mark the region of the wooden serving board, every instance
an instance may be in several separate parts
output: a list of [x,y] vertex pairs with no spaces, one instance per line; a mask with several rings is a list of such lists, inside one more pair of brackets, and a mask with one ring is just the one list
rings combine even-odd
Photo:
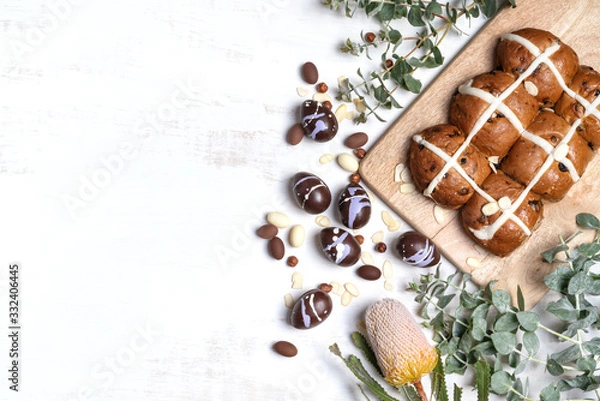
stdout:
[[[492,280],[498,280],[498,287],[506,289],[514,296],[518,285],[522,288],[528,308],[534,306],[548,292],[542,278],[556,267],[545,263],[540,256],[542,252],[559,244],[559,234],[566,238],[576,232],[575,215],[581,212],[588,212],[600,215],[600,155],[596,154],[581,180],[573,186],[566,197],[556,205],[545,201],[544,217],[541,224],[524,244],[508,257],[500,258],[490,254],[480,254],[461,226],[459,212],[447,211],[443,224],[437,224],[433,214],[434,203],[417,191],[410,194],[399,193],[399,184],[394,181],[394,169],[399,162],[406,163],[412,136],[428,126],[448,122],[448,113],[451,96],[463,82],[476,75],[493,69],[495,57],[494,51],[501,34],[527,27],[532,27],[551,31],[577,52],[581,63],[600,69],[600,53],[596,50],[600,39],[598,24],[600,17],[600,0],[555,0],[549,1],[519,0],[516,8],[505,7],[478,33],[462,51],[373,146],[361,162],[360,171],[363,181],[411,226],[434,240],[446,258],[461,270],[471,273],[476,282],[483,285]],[[475,257],[481,261],[481,266],[474,270],[465,264],[467,257]],[[580,241],[590,239],[593,234],[578,236]]]

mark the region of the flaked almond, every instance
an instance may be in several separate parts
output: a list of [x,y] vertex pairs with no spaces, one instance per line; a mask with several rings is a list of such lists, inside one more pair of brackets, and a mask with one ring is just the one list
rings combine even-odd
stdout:
[[344,306],[348,306],[351,302],[353,298],[354,298],[350,292],[346,291],[344,291],[341,295],[341,305]]
[[320,164],[327,164],[331,162],[335,159],[335,157],[334,155],[330,153],[326,153],[326,154],[321,155],[319,159]]
[[390,291],[394,290],[394,286],[391,282],[391,281],[386,279],[384,282],[384,289],[388,291]]
[[331,101],[333,100],[331,96],[327,93],[324,93],[316,92],[312,97],[313,100],[322,103],[326,101],[332,102]]
[[338,121],[338,123],[340,123],[346,118],[347,108],[346,104],[345,103],[341,103],[337,108],[334,113]]
[[286,307],[286,308],[291,309],[294,304],[295,301],[293,295],[290,293],[286,293],[284,296],[284,303]]
[[357,112],[362,113],[366,111],[367,109],[366,105],[362,100],[358,98],[354,98],[353,101],[355,108]]
[[310,94],[310,90],[308,88],[304,87],[298,87],[297,86],[296,91],[298,95],[298,96],[302,97],[306,97]]
[[434,205],[433,212],[435,221],[439,224],[441,225],[445,222],[446,216],[446,210],[440,206],[438,205]]
[[401,171],[401,175],[400,177],[402,182],[408,183],[413,182],[412,174],[409,168],[407,167],[406,167]]
[[490,202],[483,205],[482,209],[482,213],[486,216],[491,216],[498,212],[500,209],[499,203],[495,202]]
[[301,289],[303,286],[303,276],[300,272],[296,271],[292,274],[292,288],[295,289]]
[[355,115],[354,111],[348,110],[345,115],[345,119],[349,120],[353,120],[355,116]]
[[396,221],[392,215],[386,210],[383,210],[381,214],[382,220],[385,225],[389,227],[390,225],[394,225],[396,222]]
[[395,166],[394,171],[394,182],[400,182],[402,181],[401,176],[402,171],[406,168],[405,167],[404,163],[399,163]]
[[388,231],[393,232],[395,232],[399,230],[402,225],[402,222],[399,220],[395,220],[394,224],[388,226]]
[[352,296],[357,297],[360,295],[360,292],[356,286],[356,285],[351,282],[346,282],[344,285],[344,289],[352,295]]
[[280,212],[271,212],[269,213],[268,213],[266,218],[267,222],[273,225],[278,228],[287,228],[290,224],[290,218],[286,215]]
[[391,261],[387,260],[385,260],[382,267],[383,275],[385,278],[389,278],[393,277],[393,267]]
[[339,282],[335,281],[332,281],[328,284],[330,284],[332,288],[331,291],[333,294],[340,295],[344,292],[344,288],[343,287]]
[[538,95],[539,91],[537,87],[533,82],[529,81],[525,81],[524,84],[524,86],[527,92],[534,97]]
[[331,223],[330,218],[324,215],[320,215],[315,217],[315,222],[319,227],[326,228],[331,226]]
[[507,196],[502,196],[498,201],[498,205],[502,211],[510,208],[512,204],[512,203],[509,197]]
[[374,260],[372,254],[366,251],[365,251],[361,253],[361,257],[360,258],[363,263],[369,265],[374,265]]
[[378,244],[382,242],[384,238],[384,232],[380,230],[380,231],[375,232],[371,237],[371,239],[374,244]]
[[412,183],[404,183],[400,185],[399,191],[404,194],[413,193],[416,189],[415,185]]
[[337,78],[338,89],[348,89],[349,87],[349,79],[345,76],[343,75]]

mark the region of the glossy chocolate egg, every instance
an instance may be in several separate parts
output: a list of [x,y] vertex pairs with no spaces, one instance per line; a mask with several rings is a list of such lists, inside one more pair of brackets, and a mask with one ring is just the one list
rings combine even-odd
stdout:
[[327,185],[317,176],[306,172],[299,172],[292,177],[291,182],[291,189],[295,200],[302,209],[311,214],[319,214],[324,212],[329,207],[332,198],[331,193]]
[[338,208],[340,219],[345,226],[351,229],[358,229],[364,227],[369,221],[371,214],[371,201],[365,189],[360,184],[350,183],[341,194],[338,201]]
[[338,121],[334,114],[329,108],[325,107],[318,102],[313,100],[308,100],[303,102],[301,112],[302,117],[301,124],[306,136],[318,142],[325,142],[334,138],[338,130]]
[[299,298],[295,302],[290,312],[288,320],[293,327],[300,329],[307,329],[312,328],[320,324],[330,316],[332,309],[332,300],[329,294],[317,289],[313,289],[305,293]]
[[417,232],[411,231],[402,234],[398,239],[396,245],[396,249],[402,261],[411,265],[419,267],[430,267],[439,263],[440,259],[440,254],[435,244],[427,237]]
[[319,237],[321,247],[323,252],[328,259],[339,266],[347,267],[353,265],[359,260],[361,252],[361,248],[359,244],[352,234],[340,228],[334,227],[329,227],[321,230]]

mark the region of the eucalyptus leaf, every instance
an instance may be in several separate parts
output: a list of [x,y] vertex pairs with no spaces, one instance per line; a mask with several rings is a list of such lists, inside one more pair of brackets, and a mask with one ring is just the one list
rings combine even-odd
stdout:
[[509,332],[496,332],[491,335],[491,339],[494,346],[500,355],[507,355],[516,348],[516,339],[514,334]]
[[500,313],[505,313],[510,310],[511,302],[510,296],[507,291],[501,290],[495,290],[492,294],[492,300],[493,304]]
[[531,356],[535,355],[539,350],[540,346],[540,341],[536,333],[534,332],[527,332],[523,334],[523,344],[527,353]]
[[540,401],[560,401],[560,393],[556,388],[555,384],[550,384],[541,391],[540,396]]
[[498,371],[491,376],[491,380],[490,387],[493,392],[500,395],[507,394],[512,387],[513,381],[509,373],[502,371]]
[[521,326],[524,331],[531,332],[535,331],[538,328],[540,321],[539,315],[537,313],[529,311],[523,311],[516,314],[517,319]]
[[581,213],[576,216],[576,223],[580,226],[584,228],[588,228],[596,230],[600,230],[600,220],[595,216],[591,214],[587,213]]

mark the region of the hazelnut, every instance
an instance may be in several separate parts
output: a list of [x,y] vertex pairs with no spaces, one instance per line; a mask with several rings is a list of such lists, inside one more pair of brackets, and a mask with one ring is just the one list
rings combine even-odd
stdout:
[[357,173],[353,173],[350,177],[350,182],[354,184],[359,184],[361,179],[359,174]]
[[364,243],[364,237],[361,235],[356,235],[355,238],[357,242],[358,242],[360,246],[361,245]]
[[329,89],[326,83],[322,82],[321,82],[317,84],[316,88],[319,93],[326,93],[328,90]]
[[365,38],[366,42],[371,43],[373,43],[376,39],[377,38],[376,34],[372,32],[369,32],[365,34]]
[[386,244],[383,242],[379,242],[375,247],[376,251],[380,253],[382,253],[386,252],[387,248]]
[[298,263],[298,258],[295,256],[289,256],[287,260],[287,265],[291,267],[295,267]]
[[390,69],[394,66],[394,62],[390,59],[386,59],[388,60],[385,60],[384,65],[386,69]]
[[325,283],[321,283],[318,287],[318,289],[324,292],[328,293],[332,291],[333,287],[332,285]]
[[330,101],[325,101],[321,104],[325,107],[331,110],[332,109],[332,105]]
[[353,152],[356,157],[360,159],[364,158],[366,154],[366,150],[362,148],[358,148],[353,151]]

